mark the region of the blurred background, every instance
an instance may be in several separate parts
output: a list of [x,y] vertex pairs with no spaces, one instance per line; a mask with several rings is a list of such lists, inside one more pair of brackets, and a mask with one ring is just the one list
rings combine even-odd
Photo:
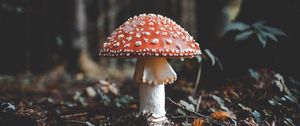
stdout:
[[[116,70],[123,69],[132,73],[135,61],[131,59],[116,59],[102,58],[98,56],[98,51],[102,44],[111,33],[115,29],[129,18],[142,13],[154,13],[166,16],[174,20],[188,31],[200,44],[201,48],[204,53],[202,57],[204,60],[202,70],[204,80],[216,80],[228,77],[235,76],[248,71],[249,68],[260,68],[258,67],[270,68],[285,75],[300,79],[299,66],[300,62],[298,59],[300,54],[299,45],[300,37],[299,33],[300,11],[300,2],[297,0],[162,0],[73,0],[69,1],[65,0],[0,0],[0,75],[16,75],[28,73],[39,74],[50,74],[55,73],[58,77],[64,73],[68,73],[72,76],[78,74],[92,78],[104,78],[116,74],[121,74]],[[176,70],[182,76],[194,81],[196,76],[187,76],[191,73],[197,73],[199,64],[191,62],[177,63],[183,61],[173,61],[177,64]]]
[[155,13],[171,18],[189,32],[200,45],[203,54],[194,58],[181,60],[168,60],[178,75],[176,84],[166,85],[166,106],[167,116],[173,124],[186,126],[210,124],[215,125],[213,121],[218,121],[219,125],[281,125],[291,126],[300,125],[300,66],[300,31],[300,0],[294,0],[0,0],[0,125],[36,125],[40,126],[51,125],[83,125],[94,126],[93,124],[101,126],[106,125],[118,126],[122,125],[137,126],[145,125],[146,118],[140,118],[138,110],[138,87],[132,79],[136,61],[135,59],[98,57],[98,53],[106,39],[112,32],[129,18],[144,13]]

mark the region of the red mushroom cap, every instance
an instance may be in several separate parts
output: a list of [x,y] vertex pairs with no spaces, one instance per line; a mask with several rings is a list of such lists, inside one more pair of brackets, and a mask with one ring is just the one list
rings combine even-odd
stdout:
[[152,14],[142,14],[129,19],[112,33],[108,38],[103,47],[100,51],[99,55],[109,57],[131,57],[135,58],[142,57],[192,57],[196,55],[201,53],[199,45],[187,31],[186,31],[172,20],[166,17],[160,15]]

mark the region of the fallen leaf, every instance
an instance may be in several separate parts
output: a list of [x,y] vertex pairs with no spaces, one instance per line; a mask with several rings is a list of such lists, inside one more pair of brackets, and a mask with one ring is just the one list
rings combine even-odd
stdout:
[[219,112],[215,112],[211,114],[212,119],[225,121],[231,119],[231,117],[229,113],[224,111],[217,111]]
[[205,122],[204,120],[200,118],[196,118],[195,120],[194,118],[193,125],[194,126],[204,126]]

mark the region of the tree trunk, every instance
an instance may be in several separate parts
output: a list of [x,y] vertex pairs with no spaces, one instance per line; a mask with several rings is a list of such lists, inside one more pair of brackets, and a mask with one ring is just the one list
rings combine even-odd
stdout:
[[75,29],[76,33],[74,37],[73,44],[74,49],[79,50],[79,58],[76,63],[79,62],[79,67],[82,72],[87,76],[90,78],[94,79],[98,79],[100,74],[100,69],[98,65],[92,60],[88,52],[88,44],[87,25],[88,21],[86,12],[87,2],[86,0],[76,0],[75,3]]
[[187,31],[193,36],[197,35],[196,34],[197,29],[196,22],[195,5],[195,1],[193,0],[183,0],[181,4],[181,10],[182,8],[181,17],[181,23],[184,28],[186,28]]

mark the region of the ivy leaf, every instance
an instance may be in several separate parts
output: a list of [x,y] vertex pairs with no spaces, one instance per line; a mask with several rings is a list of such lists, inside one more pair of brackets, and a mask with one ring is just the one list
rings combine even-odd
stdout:
[[250,36],[254,33],[251,29],[250,31],[247,31],[237,34],[235,38],[235,41],[240,41],[245,40],[249,38],[250,38]]

